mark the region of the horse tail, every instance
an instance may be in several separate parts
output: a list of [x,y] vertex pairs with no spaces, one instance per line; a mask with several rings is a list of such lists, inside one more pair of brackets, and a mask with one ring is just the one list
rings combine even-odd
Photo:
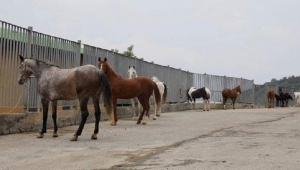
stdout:
[[162,104],[165,104],[167,101],[167,88],[166,84],[163,83],[164,87],[164,92],[162,98]]
[[188,89],[187,92],[187,97],[188,101],[191,101],[192,103],[192,99],[190,95],[189,94],[189,90],[191,89]]
[[205,88],[205,90],[207,94],[207,98],[210,98],[211,96],[211,91],[207,88]]
[[105,106],[106,112],[111,121],[114,121],[113,107],[112,100],[112,95],[110,83],[107,77],[104,72],[100,71],[98,75],[99,75],[100,84],[102,89],[103,98]]
[[154,86],[154,90],[155,100],[157,107],[160,108],[161,106],[161,97],[157,84],[154,82],[153,81]]

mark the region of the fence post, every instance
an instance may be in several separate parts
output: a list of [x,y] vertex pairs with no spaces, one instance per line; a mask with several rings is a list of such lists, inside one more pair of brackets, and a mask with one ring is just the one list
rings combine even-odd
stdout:
[[32,42],[32,37],[33,27],[29,26],[28,29],[28,39],[27,43],[26,52],[27,57],[25,58],[31,58],[31,52],[32,54],[31,50]]
[[[29,26],[28,29],[28,37],[26,47],[26,58],[31,58],[31,54],[32,54],[31,50],[32,44],[32,40],[33,36],[32,38],[33,27],[31,26]],[[30,85],[32,80],[30,79],[26,85],[27,87],[27,93],[24,93],[24,106],[26,106],[26,113],[30,112],[29,111],[29,107],[30,97],[29,99]]]
[[82,44],[81,40],[76,41],[78,42],[79,46],[77,57],[77,64],[76,62],[77,66],[82,66],[83,64],[83,57],[81,57],[81,48]]
[[227,79],[225,75],[224,74],[223,81],[224,79],[223,84],[223,89],[228,88],[226,87],[227,81]]
[[254,107],[255,103],[255,89],[254,78],[252,81],[252,91],[253,95],[252,104]]

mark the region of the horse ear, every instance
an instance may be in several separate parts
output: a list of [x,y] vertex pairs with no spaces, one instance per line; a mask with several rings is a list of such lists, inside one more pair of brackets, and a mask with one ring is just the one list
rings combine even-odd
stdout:
[[99,63],[101,60],[100,56],[98,59]]
[[135,66],[132,67],[135,69]]
[[104,61],[107,62],[107,58],[105,56]]
[[129,68],[130,70],[130,65]]
[[21,55],[19,55],[21,61],[23,62],[24,61],[24,57]]

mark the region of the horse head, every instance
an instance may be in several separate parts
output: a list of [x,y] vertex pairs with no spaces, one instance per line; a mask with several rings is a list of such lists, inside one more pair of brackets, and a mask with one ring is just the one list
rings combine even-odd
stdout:
[[102,71],[106,73],[107,71],[108,66],[107,59],[105,56],[104,60],[101,60],[100,56],[98,59],[98,68]]
[[240,85],[235,88],[238,93],[241,94],[241,89]]
[[134,66],[131,67],[130,65],[127,73],[129,78],[129,79],[134,78],[138,76]]
[[27,58],[26,60],[23,56],[19,55],[20,57],[21,63],[19,67],[20,71],[20,74],[18,78],[18,82],[21,86],[22,85],[27,82],[28,78],[33,74],[33,72],[29,66],[29,62]]

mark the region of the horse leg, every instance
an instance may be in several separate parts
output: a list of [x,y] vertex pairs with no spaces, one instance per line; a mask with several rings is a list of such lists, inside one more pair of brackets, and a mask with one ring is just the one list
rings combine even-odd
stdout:
[[95,127],[93,135],[92,134],[91,139],[95,140],[97,139],[97,135],[99,131],[99,124],[101,117],[101,111],[99,105],[99,98],[95,97],[92,98],[93,101],[95,113],[94,113],[96,121],[95,122]]
[[135,99],[130,99],[133,109],[133,114],[132,118],[134,121],[136,113],[135,104]]
[[208,99],[208,104],[207,102],[208,107],[207,111],[211,110],[210,109],[210,99]]
[[227,102],[227,98],[223,97],[223,109],[226,109],[225,103]]
[[137,124],[141,124],[141,122],[143,118],[145,110],[145,108],[142,103],[143,110],[142,108],[142,110],[141,114],[140,114],[138,119]]
[[[162,102],[161,103],[161,104],[159,108],[157,110],[157,116],[160,117],[162,106]],[[162,98],[161,100],[162,101]]]
[[69,140],[72,141],[76,141],[78,140],[78,136],[80,136],[84,127],[86,121],[88,116],[89,116],[89,113],[87,107],[88,98],[86,99],[79,99],[81,111],[81,121],[79,127],[77,131],[74,135],[74,137]]
[[141,105],[137,97],[136,100],[138,104],[138,111],[136,115],[138,117],[140,113],[141,107]]
[[161,102],[159,108],[156,104],[156,100],[155,103],[155,104],[157,108],[156,111],[157,109],[157,116],[160,117],[161,109],[162,102],[162,98],[161,97]]
[[42,130],[37,137],[38,138],[43,138],[44,134],[45,132],[46,134],[46,127],[47,123],[48,111],[49,101],[43,98],[42,97],[41,101],[43,108],[43,125]]
[[[156,116],[158,116],[157,113],[157,105],[156,104],[154,92],[153,92],[152,96],[153,100],[154,110],[154,115],[153,120],[156,120]],[[147,115],[147,109],[145,109],[146,111],[146,117]],[[143,123],[144,125],[144,122]]]
[[115,122],[110,124],[112,125],[110,126],[116,126],[117,124],[118,119],[117,118],[117,100],[118,99],[114,98],[111,100],[113,101],[113,105],[114,115]]
[[235,109],[235,99],[232,99],[233,109]]
[[[150,106],[148,102],[144,102],[146,103],[145,107],[146,117],[144,121],[143,120],[142,125],[146,125],[148,120],[150,116],[149,115]],[[156,114],[155,112],[154,114]],[[155,105],[156,105],[156,104],[155,103]],[[155,107],[155,109],[156,109],[156,108]]]
[[193,110],[195,110],[196,112],[197,108],[196,110],[195,100],[197,99],[193,98]]
[[207,105],[207,99],[204,99],[204,107],[203,111],[206,111]]
[[144,101],[143,98],[145,96],[141,95],[138,97],[138,99],[139,101],[142,106],[142,108],[143,108],[141,113],[138,119],[137,124],[141,124],[141,122],[143,119],[144,114],[146,110],[146,105],[150,106],[149,105],[149,99],[148,101]]
[[58,130],[57,123],[57,100],[53,100],[55,101],[52,101],[52,117],[54,125],[54,128],[53,137],[58,137],[57,130]]

